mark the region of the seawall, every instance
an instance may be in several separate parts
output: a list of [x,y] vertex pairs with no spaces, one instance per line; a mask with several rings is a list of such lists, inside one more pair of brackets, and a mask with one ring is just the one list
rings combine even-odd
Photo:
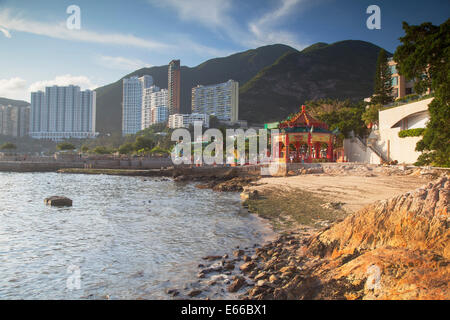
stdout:
[[171,160],[167,158],[151,158],[149,159],[141,159],[123,160],[119,159],[105,160],[97,160],[61,161],[56,160],[52,161],[47,160],[45,161],[0,161],[0,172],[55,172],[61,169],[73,168],[80,169],[84,168],[95,169],[114,169],[145,170],[166,168],[172,166]]

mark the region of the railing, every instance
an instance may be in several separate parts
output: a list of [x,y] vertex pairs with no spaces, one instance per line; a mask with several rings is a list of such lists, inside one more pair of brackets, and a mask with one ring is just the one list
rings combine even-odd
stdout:
[[359,144],[363,146],[364,151],[365,150],[368,148],[371,150],[384,161],[387,162],[389,161],[385,155],[375,146],[371,144],[370,145],[365,142],[364,142],[362,138],[358,136],[355,136],[356,140]]

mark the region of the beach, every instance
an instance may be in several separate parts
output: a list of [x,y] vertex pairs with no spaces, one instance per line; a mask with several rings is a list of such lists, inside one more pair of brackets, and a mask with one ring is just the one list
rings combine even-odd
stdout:
[[[434,171],[430,169],[391,167],[344,166],[342,170],[308,174],[303,171],[284,177],[264,177],[246,187],[241,195],[244,208],[268,220],[278,235],[276,239],[252,248],[237,248],[223,256],[204,257],[206,262],[199,265],[199,279],[193,299],[199,291],[208,298],[210,288],[219,285],[236,294],[240,299],[325,299],[408,298],[443,298],[449,294],[448,288],[440,288],[448,281],[449,267],[430,275],[432,271],[442,269],[448,259],[438,245],[429,239],[438,239],[448,251],[448,243],[443,240],[449,232],[442,212],[447,213],[450,194],[449,183],[444,180],[433,186],[431,181],[446,179],[446,171]],[[374,261],[388,269],[400,261],[408,261],[412,265],[401,270],[398,277],[386,277],[389,290],[374,296],[364,291],[368,274],[364,274]],[[355,277],[360,279],[354,283],[348,280],[348,270],[341,283],[329,275],[334,266],[344,268],[347,263],[354,263],[360,255],[364,266],[359,265]],[[369,245],[347,249],[343,248],[342,253],[332,245],[349,237],[344,231],[353,229],[358,230],[352,235],[358,239],[364,239]],[[424,230],[413,220],[404,220],[403,215],[412,210],[409,214],[422,214],[416,208],[426,208],[425,212],[438,217],[422,221]],[[428,288],[405,293],[402,281],[415,288],[413,281],[423,282]],[[330,244],[319,239],[322,234],[336,229]],[[411,232],[410,238],[419,237],[414,246],[402,237]],[[400,276],[406,272],[415,273],[417,278],[404,280]],[[384,265],[374,258],[371,249],[377,249],[378,256],[384,257]],[[433,264],[432,255],[442,257],[442,262]],[[438,191],[435,207],[430,207],[430,199],[435,199]],[[382,205],[386,203],[394,203],[388,211]],[[353,221],[361,215],[364,223]],[[426,251],[422,251],[425,243],[431,243]],[[426,274],[426,279],[417,279],[421,273]],[[401,225],[409,231],[398,231]],[[420,272],[424,265],[430,268]],[[227,277],[221,276],[226,269]],[[431,232],[436,225],[441,227]],[[387,249],[382,244],[391,244]],[[384,217],[381,222],[376,217]],[[369,232],[374,234],[367,239]],[[322,271],[324,279],[319,278]],[[347,241],[356,241],[350,237]],[[299,286],[307,289],[299,290]]]

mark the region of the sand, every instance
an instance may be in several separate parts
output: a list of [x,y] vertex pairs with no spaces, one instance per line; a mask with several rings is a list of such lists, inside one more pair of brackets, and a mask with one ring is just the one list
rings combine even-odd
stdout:
[[294,197],[296,189],[311,192],[328,202],[338,202],[342,203],[341,208],[349,213],[354,212],[368,204],[378,200],[382,200],[396,196],[415,189],[429,182],[421,177],[413,176],[379,176],[369,177],[349,175],[341,175],[335,176],[311,174],[309,175],[303,175],[287,177],[273,177],[263,178],[257,182],[259,185],[253,188],[263,192],[267,189],[281,189],[291,193]]

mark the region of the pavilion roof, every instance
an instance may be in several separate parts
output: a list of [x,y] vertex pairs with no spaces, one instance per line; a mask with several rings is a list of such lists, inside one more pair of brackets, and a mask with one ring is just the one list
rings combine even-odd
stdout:
[[279,129],[290,128],[295,128],[304,127],[311,128],[309,127],[321,128],[328,131],[328,126],[325,122],[320,121],[309,114],[306,110],[306,106],[302,105],[300,112],[291,117],[286,120],[279,123]]

